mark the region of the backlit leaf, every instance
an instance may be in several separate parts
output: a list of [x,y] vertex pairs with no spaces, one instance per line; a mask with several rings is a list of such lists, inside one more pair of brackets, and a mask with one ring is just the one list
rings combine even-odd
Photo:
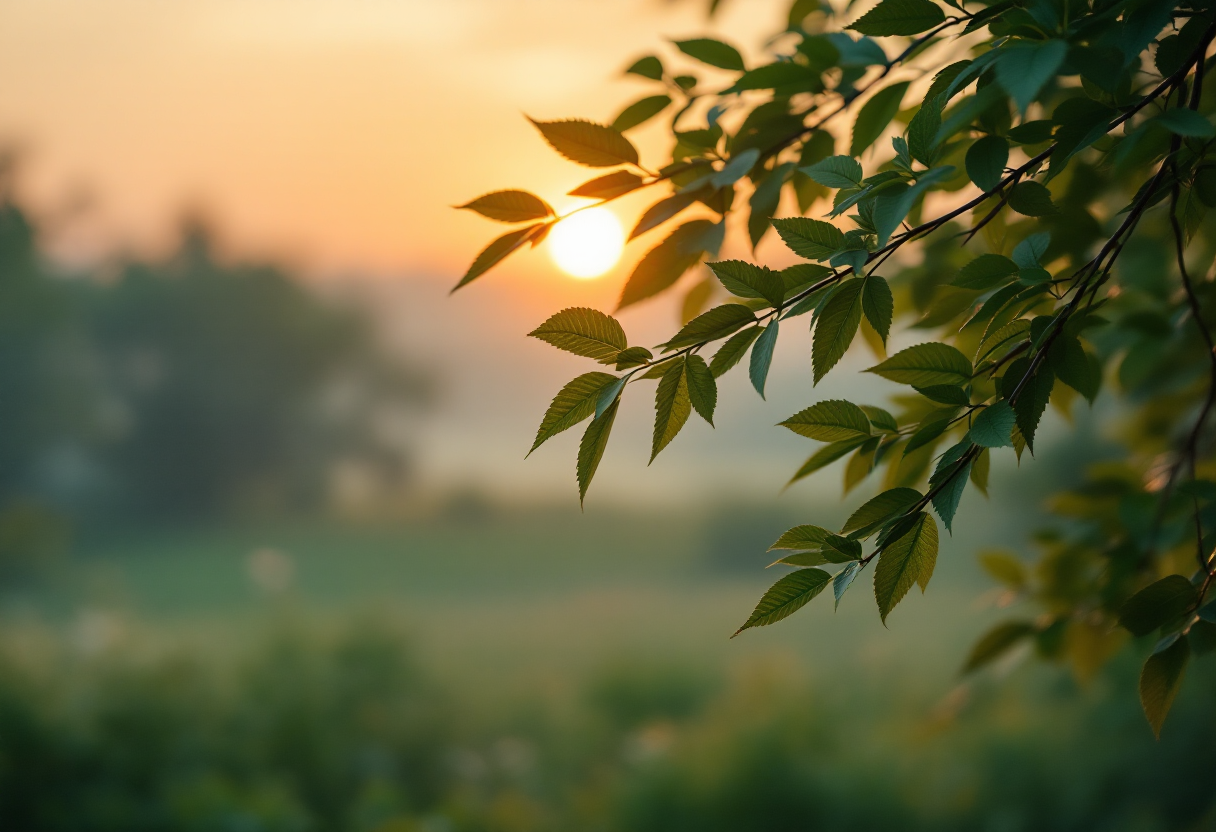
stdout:
[[995,254],[983,254],[962,268],[951,285],[961,288],[983,291],[996,287],[1018,273],[1019,267],[1015,262],[1004,256]]
[[646,254],[634,269],[623,290],[618,308],[622,308],[650,297],[670,287],[687,271],[699,262],[706,249],[706,234],[716,225],[708,220],[694,220],[678,227],[661,243]]
[[579,487],[580,505],[584,501],[587,491],[604,453],[619,406],[618,397],[604,412],[590,423],[581,440],[577,461],[577,478]]
[[890,358],[867,370],[894,382],[922,387],[938,385],[950,385],[961,386],[969,383],[973,371],[970,361],[954,347],[944,344],[932,342],[910,347],[901,351]]
[[517,190],[506,190],[489,193],[458,207],[462,209],[471,210],[492,219],[512,223],[545,218],[553,215],[553,210],[545,201],[528,192]]
[[1196,605],[1198,600],[1196,589],[1184,576],[1175,574],[1159,580],[1142,589],[1125,602],[1119,611],[1119,624],[1137,636],[1146,635],[1184,614]]
[[685,360],[681,358],[672,362],[660,381],[656,391],[655,419],[650,462],[672,441],[687,421],[691,412],[691,404],[685,367]]
[[787,487],[834,462],[856,449],[869,440],[866,436],[835,442],[824,446],[809,457],[787,483]]
[[700,416],[712,425],[714,412],[717,400],[717,386],[714,376],[709,367],[701,356],[695,354],[687,356],[685,366],[690,401],[692,406]]
[[1174,641],[1163,649],[1153,653],[1143,666],[1139,683],[1140,700],[1145,714],[1156,737],[1160,738],[1161,728],[1180,687],[1190,656],[1188,639],[1175,637]]
[[842,283],[824,307],[817,320],[812,343],[812,362],[814,383],[818,383],[846,352],[856,333],[860,323],[862,312],[861,292],[863,283],[861,279],[854,278]]
[[858,161],[850,156],[839,155],[828,157],[814,164],[800,169],[804,173],[816,182],[830,188],[852,188],[859,187],[863,176],[862,167]]
[[564,431],[594,414],[598,397],[603,389],[617,380],[616,376],[601,372],[591,372],[579,376],[566,384],[554,398],[544,415],[533,444],[529,451],[529,455],[546,440]]
[[628,238],[630,241],[649,230],[662,224],[693,204],[696,200],[694,193],[686,192],[681,192],[659,201],[646,210],[632,230]]
[[820,441],[831,442],[871,435],[870,423],[865,413],[856,405],[844,400],[825,400],[802,410],[779,424],[802,436]]
[[560,349],[605,363],[614,362],[618,354],[628,346],[625,333],[619,322],[610,316],[592,308],[572,307],[557,312],[529,334]]
[[737,635],[748,628],[769,625],[785,618],[797,611],[822,591],[832,576],[824,570],[815,568],[794,571],[778,580],[764,595],[749,618],[733,635]]
[[651,56],[646,56],[633,63],[629,68],[624,71],[628,74],[635,74],[653,80],[661,80],[663,76],[663,66],[661,62],[657,57]]
[[984,192],[995,190],[1002,178],[1008,161],[1009,151],[1008,143],[1003,137],[991,135],[980,138],[974,142],[968,150],[965,159],[965,165],[969,178]]
[[616,117],[611,126],[614,131],[623,132],[639,125],[659,114],[671,104],[672,99],[666,95],[657,95],[644,98],[628,106]]
[[461,288],[483,274],[507,256],[549,228],[547,223],[540,223],[513,231],[501,236],[489,244],[475,259],[465,274],[452,290],[453,292]]
[[591,180],[569,192],[570,196],[583,197],[597,199],[609,199],[633,191],[642,185],[645,181],[640,176],[628,171],[620,170]]
[[750,308],[736,303],[729,303],[711,309],[695,318],[687,324],[664,346],[668,349],[676,349],[725,337],[747,324],[755,322],[755,315]]
[[1006,401],[998,401],[982,410],[972,423],[968,434],[971,440],[980,446],[991,448],[1012,446],[1012,431],[1016,423],[1016,415]]
[[970,673],[996,660],[1006,653],[1020,642],[1031,637],[1036,631],[1032,624],[1024,622],[1006,622],[997,625],[987,632],[973,647],[962,669],[963,674]]
[[708,265],[727,290],[738,297],[764,299],[774,306],[779,306],[784,299],[785,285],[781,275],[765,267],[738,260],[730,260],[710,263]]
[[738,50],[727,44],[717,40],[705,38],[680,41],[674,41],[675,46],[682,52],[708,65],[723,69],[735,71],[743,71],[745,67],[743,59]]
[[923,590],[934,570],[938,549],[938,533],[936,523],[930,514],[922,511],[908,523],[906,531],[886,546],[879,557],[874,576],[875,594],[883,624],[888,615],[914,584],[920,584]]
[[884,88],[868,99],[858,115],[854,125],[850,153],[854,157],[859,156],[874,143],[890,123],[899,110],[903,97],[909,86],[909,82],[902,82]]
[[610,127],[579,119],[545,122],[540,122],[530,119],[553,148],[569,160],[591,167],[605,167],[623,164],[638,164],[639,158],[636,149],[620,132]]

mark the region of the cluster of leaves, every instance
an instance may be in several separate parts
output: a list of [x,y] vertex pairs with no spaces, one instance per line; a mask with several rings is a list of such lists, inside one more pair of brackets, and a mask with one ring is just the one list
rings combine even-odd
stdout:
[[[774,545],[791,571],[775,583],[740,629],[770,624],[795,612],[831,583],[837,603],[869,562],[882,620],[916,583],[924,590],[935,568],[940,522],[949,530],[969,482],[984,493],[993,452],[1034,453],[1037,429],[1049,403],[1068,413],[1078,395],[1092,403],[1104,382],[1116,388],[1126,450],[1118,471],[1095,470],[1081,491],[1052,498],[1062,527],[1042,537],[1043,557],[1032,572],[1010,555],[986,559],[996,577],[1043,610],[1037,618],[1003,624],[980,639],[965,668],[974,671],[1025,640],[1087,674],[1113,652],[1124,634],[1160,637],[1144,667],[1140,696],[1150,723],[1159,732],[1190,655],[1216,647],[1216,611],[1203,605],[1216,573],[1216,493],[1208,418],[1216,401],[1212,275],[1189,270],[1213,262],[1216,234],[1206,209],[1216,205],[1216,94],[1205,83],[1216,12],[1206,0],[999,0],[941,6],[931,0],[883,0],[861,16],[810,0],[796,0],[766,60],[750,68],[736,48],[710,38],[676,42],[676,49],[730,81],[712,92],[694,75],[670,75],[658,57],[644,57],[628,69],[666,89],[628,107],[611,126],[579,121],[536,123],[557,152],[583,165],[619,168],[572,191],[599,204],[648,186],[672,189],[639,218],[632,240],[698,204],[711,217],[683,221],[641,259],[624,286],[620,307],[656,296],[707,259],[710,273],[687,290],[683,328],[654,350],[630,345],[617,320],[593,309],[565,309],[531,335],[616,370],[584,374],[561,389],[546,413],[533,446],[589,418],[576,469],[582,498],[601,459],[624,392],[634,382],[657,380],[652,458],[673,440],[694,410],[712,424],[719,378],[749,354],[750,381],[762,397],[775,342],[802,315],[811,322],[811,371],[816,384],[838,363],[859,332],[882,360],[868,371],[910,389],[887,408],[820,400],[780,424],[822,444],[794,474],[791,483],[845,457],[845,491],[885,467],[882,488],[837,533],[811,524],[790,530]],[[529,224],[492,242],[464,276],[462,286],[526,242],[538,243],[559,218],[538,196],[508,190],[463,206],[496,219]],[[771,227],[802,263],[779,271],[741,260],[717,260],[731,212],[744,211],[753,251]],[[650,172],[623,132],[677,105],[670,163]],[[932,338],[886,357],[886,341],[898,314]],[[784,193],[801,215],[776,220]],[[892,255],[914,242],[921,263]],[[735,197],[749,183],[746,210]],[[700,351],[721,340],[708,362]]]

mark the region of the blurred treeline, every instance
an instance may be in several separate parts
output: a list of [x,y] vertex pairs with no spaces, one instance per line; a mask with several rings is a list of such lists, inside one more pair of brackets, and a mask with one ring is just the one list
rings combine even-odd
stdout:
[[1179,728],[1154,744],[1132,699],[1117,692],[1136,675],[1135,660],[1120,663],[1111,681],[1079,692],[1064,676],[1042,670],[938,704],[908,676],[849,683],[778,661],[731,676],[673,662],[609,664],[557,692],[538,681],[509,706],[483,685],[451,689],[428,675],[393,628],[366,621],[325,636],[293,626],[232,654],[179,649],[153,657],[131,648],[91,654],[44,636],[6,637],[0,668],[0,820],[5,829],[73,832],[163,830],[345,830],[375,832],[561,832],[801,832],[805,830],[1035,830],[1202,830],[1216,823],[1210,748],[1216,737],[1216,719],[1204,693],[1214,680],[1206,664],[1196,669],[1209,678],[1188,687],[1172,718]]
[[320,297],[292,275],[272,266],[227,263],[216,257],[203,225],[186,225],[178,250],[161,260],[119,258],[93,270],[66,270],[45,255],[39,223],[0,180],[0,391],[0,568],[10,572],[32,564],[65,534],[126,524],[163,523],[314,510],[333,501],[344,472],[393,487],[408,477],[408,450],[395,435],[392,423],[426,394],[424,380],[380,350],[366,312]]

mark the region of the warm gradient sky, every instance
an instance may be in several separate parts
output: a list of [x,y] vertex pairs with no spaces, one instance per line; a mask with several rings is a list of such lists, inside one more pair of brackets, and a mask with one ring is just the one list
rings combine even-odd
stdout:
[[[583,361],[522,336],[555,310],[575,303],[611,310],[625,274],[647,245],[632,246],[617,269],[597,281],[578,281],[559,275],[542,250],[524,252],[450,300],[445,293],[478,249],[503,227],[449,207],[499,187],[529,187],[564,208],[563,193],[594,174],[557,157],[522,117],[611,119],[622,105],[647,93],[646,82],[620,74],[633,58],[654,50],[671,57],[670,39],[718,32],[748,53],[780,26],[785,1],[729,0],[711,25],[700,0],[0,0],[0,134],[28,148],[24,189],[47,207],[84,188],[96,195],[99,207],[60,242],[75,256],[121,245],[164,246],[184,205],[200,206],[217,221],[229,252],[283,258],[320,277],[351,273],[374,276],[394,338],[445,378],[445,408],[432,423],[422,452],[429,478],[440,486],[477,482],[514,495],[541,492],[572,500],[576,430],[554,440],[525,463],[522,458],[544,406],[562,382],[587,369]],[[854,371],[870,358],[857,350],[819,389],[810,389],[807,332],[781,339],[765,404],[750,390],[743,371],[726,378],[716,431],[695,420],[651,468],[645,467],[652,415],[644,394],[627,403],[592,493],[599,499],[660,499],[676,493],[746,488],[773,495],[814,444],[771,426],[794,411],[859,385]],[[657,343],[674,324],[672,302],[659,299],[622,316],[634,343]],[[662,164],[661,126],[633,133],[648,161]],[[621,200],[622,216],[634,217],[645,203]],[[760,254],[771,260],[782,252],[771,238]]]

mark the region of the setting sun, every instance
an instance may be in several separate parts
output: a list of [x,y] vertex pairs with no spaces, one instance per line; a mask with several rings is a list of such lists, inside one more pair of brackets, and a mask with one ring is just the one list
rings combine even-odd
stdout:
[[551,256],[560,269],[571,276],[578,278],[593,278],[602,275],[614,266],[620,257],[624,243],[624,233],[616,215],[604,208],[591,208],[573,214],[562,220],[554,227],[549,239]]

